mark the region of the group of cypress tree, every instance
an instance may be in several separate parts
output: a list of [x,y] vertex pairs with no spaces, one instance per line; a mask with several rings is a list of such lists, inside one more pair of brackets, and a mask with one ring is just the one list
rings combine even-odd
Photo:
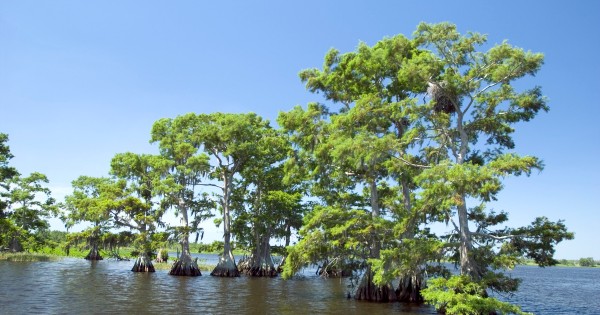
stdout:
[[[140,254],[132,271],[155,271],[149,255],[156,250],[156,233],[166,225],[161,218],[170,210],[179,218],[182,225],[168,229],[181,243],[181,254],[169,273],[173,275],[196,276],[202,274],[189,252],[190,235],[201,232],[200,223],[218,212],[218,223],[223,226],[224,250],[211,276],[235,277],[243,273],[253,276],[276,276],[279,270],[271,257],[272,239],[284,239],[287,247],[282,276],[289,279],[307,265],[317,265],[320,275],[361,277],[353,293],[356,300],[418,302],[426,301],[448,314],[503,312],[521,314],[520,308],[489,297],[490,291],[514,292],[520,282],[505,275],[502,270],[513,268],[523,257],[532,259],[541,266],[554,266],[554,245],[573,236],[561,221],[553,222],[544,217],[536,218],[529,226],[516,228],[505,226],[509,214],[487,209],[486,203],[495,201],[505,178],[543,169],[543,161],[533,156],[515,154],[514,124],[527,121],[549,109],[539,87],[517,90],[521,78],[534,75],[543,65],[543,54],[528,52],[504,42],[486,50],[486,36],[476,33],[460,34],[453,24],[420,24],[411,38],[401,35],[383,39],[371,47],[361,42],[355,51],[342,53],[332,48],[326,55],[322,69],[301,70],[300,78],[310,92],[322,94],[326,103],[309,103],[278,114],[278,130],[256,114],[188,114],[158,121],[152,126],[151,141],[160,147],[157,155],[126,153],[118,154],[112,159],[110,177],[96,178],[83,176],[73,182],[74,192],[66,198],[64,220],[68,226],[85,221],[91,223],[86,235],[90,241],[89,259],[100,258],[96,242],[100,234],[114,227],[136,230],[135,243]],[[251,251],[250,257],[238,266],[232,252],[232,238]],[[3,190],[10,191],[5,179],[15,177],[3,158],[2,162]],[[2,207],[3,237],[8,216],[5,202]],[[444,262],[454,262],[459,269],[454,274]],[[298,231],[296,244],[289,246],[294,231]]]

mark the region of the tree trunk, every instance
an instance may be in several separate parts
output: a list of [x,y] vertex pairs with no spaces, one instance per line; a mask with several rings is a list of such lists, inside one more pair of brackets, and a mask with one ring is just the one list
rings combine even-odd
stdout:
[[424,286],[424,280],[422,274],[418,274],[414,275],[409,275],[401,277],[400,276],[398,288],[396,291],[397,299],[400,302],[418,303],[422,303],[424,300],[421,294],[421,290]]
[[460,260],[461,274],[469,276],[474,280],[478,280],[480,276],[477,266],[473,258],[471,253],[472,245],[471,234],[468,225],[468,218],[467,209],[464,196],[461,196],[461,203],[458,207],[459,224],[460,232],[460,243],[459,250]]
[[22,245],[19,239],[18,235],[13,235],[11,238],[9,246],[9,250],[12,252],[21,252],[24,250]]
[[244,263],[239,265],[240,272],[250,276],[257,277],[273,277],[277,276],[278,272],[274,265],[270,250],[270,245],[269,243],[270,237],[262,236],[260,242],[258,242],[257,247],[252,254]]
[[231,181],[227,172],[224,172],[223,177],[224,186],[223,187],[223,198],[222,202],[223,210],[224,238],[224,250],[223,254],[220,258],[218,263],[214,270],[211,272],[211,276],[228,277],[238,277],[240,276],[231,248],[231,219],[229,205],[229,186]]
[[149,256],[144,252],[137,258],[132,269],[133,272],[155,272],[155,269]]
[[[211,276],[226,277],[239,277],[240,273],[237,267],[232,253],[230,249],[226,249],[222,256],[221,256],[217,265],[211,273]],[[229,251],[229,253],[226,252]]]
[[[289,222],[290,221],[286,221],[286,226],[285,243],[285,247],[287,252],[287,247],[289,246],[291,237],[291,226]],[[283,267],[285,263],[287,255],[285,254],[283,254],[282,258],[277,268],[277,270],[279,273],[283,272]]]
[[[471,252],[472,248],[472,238],[468,224],[468,214],[465,195],[464,193],[459,193],[460,203],[457,207],[459,222],[460,244],[459,249],[461,274],[469,276],[476,280],[480,279],[480,274],[477,265],[473,259]],[[458,154],[456,157],[457,164],[462,164],[465,162],[468,151],[468,136],[463,124],[464,114],[456,104],[457,114],[457,127],[460,137],[460,149]]]
[[195,260],[192,260],[191,256],[188,249],[187,251],[182,251],[181,255],[177,261],[173,265],[170,271],[169,270],[169,275],[180,276],[202,276],[201,272]]
[[376,286],[373,281],[373,274],[370,267],[367,267],[367,270],[363,276],[354,297],[357,300],[362,300],[376,302],[393,302],[397,300],[396,293],[390,285]]
[[[422,270],[413,270],[411,274],[407,274],[400,277],[398,287],[396,291],[397,298],[399,302],[418,303],[422,303],[424,300],[420,292],[425,283],[424,276]],[[410,240],[414,239],[415,232],[416,218],[412,212],[412,207],[409,183],[405,180],[401,180],[402,188],[402,192],[404,201],[404,205],[407,212],[408,222],[402,236],[403,240]]]
[[186,228],[186,232],[182,233],[181,244],[182,248],[182,252],[179,258],[173,265],[168,275],[183,276],[201,276],[201,273],[197,264],[195,260],[192,260],[191,255],[189,249],[189,232],[187,232],[187,228],[189,224],[188,219],[187,207],[185,205],[181,200],[180,203],[180,212],[182,216],[182,225]]
[[158,251],[157,256],[155,260],[158,263],[164,263],[168,262],[168,257],[169,259],[168,253],[166,253],[165,249],[161,248]]
[[99,252],[97,243],[94,243],[91,248],[90,251],[84,259],[89,260],[103,260]]
[[[378,302],[387,302],[396,301],[396,294],[389,283],[382,286],[375,285],[373,281],[373,274],[370,266],[367,266],[367,270],[363,276],[356,292],[354,298],[358,300],[362,300]],[[380,214],[377,186],[376,180],[374,178],[370,183],[371,198],[372,218],[375,219],[379,218]],[[380,258],[380,253],[381,245],[377,235],[374,233],[371,247],[370,258]]]

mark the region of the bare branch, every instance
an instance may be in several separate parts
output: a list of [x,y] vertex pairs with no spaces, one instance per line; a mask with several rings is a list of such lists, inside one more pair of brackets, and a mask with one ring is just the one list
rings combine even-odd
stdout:
[[412,163],[402,158],[402,157],[391,155],[391,157],[395,158],[401,161],[407,165],[415,167],[427,169],[432,167],[431,166],[425,165],[421,165]]
[[223,189],[223,187],[215,184],[207,183],[200,183],[196,185],[200,186],[204,186],[213,187],[221,189]]

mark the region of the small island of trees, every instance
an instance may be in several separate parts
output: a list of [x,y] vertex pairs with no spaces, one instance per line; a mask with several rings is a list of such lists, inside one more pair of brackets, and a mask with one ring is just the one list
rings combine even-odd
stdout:
[[[489,296],[491,292],[515,292],[520,282],[502,272],[527,259],[542,267],[560,263],[553,256],[556,243],[574,238],[563,223],[540,216],[524,227],[508,227],[508,212],[490,210],[485,204],[496,200],[506,177],[525,175],[544,168],[540,158],[517,154],[512,136],[518,123],[526,122],[549,109],[540,87],[522,90],[514,83],[539,71],[543,63],[543,54],[529,52],[504,42],[483,51],[487,36],[476,33],[460,34],[452,23],[420,24],[411,38],[401,35],[385,38],[371,46],[361,42],[355,51],[343,53],[332,48],[325,56],[323,67],[300,71],[300,78],[310,92],[321,94],[327,103],[312,103],[279,113],[276,128],[255,113],[188,114],[159,120],[151,126],[150,141],[158,146],[157,154],[116,153],[110,164],[110,173],[101,178],[82,176],[72,181],[73,191],[61,204],[51,197],[46,176],[37,172],[25,177],[9,164],[11,156],[7,134],[0,134],[0,248],[16,252],[36,252],[46,246],[59,246],[52,238],[46,218],[59,215],[69,228],[82,222],[88,228],[78,233],[65,233],[61,246],[67,252],[81,244],[89,251],[84,259],[99,260],[107,243],[112,256],[119,257],[118,247],[131,246],[136,254],[132,272],[154,272],[153,258],[164,262],[168,246],[177,242],[179,254],[168,274],[178,276],[201,276],[201,271],[190,250],[190,239],[197,241],[204,233],[199,224],[213,216],[223,229],[223,242],[204,249],[219,250],[220,260],[209,275],[223,277],[255,276],[293,278],[302,268],[315,264],[322,277],[348,277],[357,283],[352,292],[354,299],[378,302],[425,302],[448,314],[524,313],[518,307]],[[235,262],[233,242],[250,255],[241,262]],[[167,212],[179,218],[180,226],[170,226],[163,221]],[[581,258],[579,265],[595,266],[593,258]],[[283,240],[285,247],[273,247],[272,240]],[[436,224],[448,227],[442,233],[431,227]],[[453,262],[458,270],[453,273],[445,262]],[[273,253],[282,256],[279,266],[272,258]]]

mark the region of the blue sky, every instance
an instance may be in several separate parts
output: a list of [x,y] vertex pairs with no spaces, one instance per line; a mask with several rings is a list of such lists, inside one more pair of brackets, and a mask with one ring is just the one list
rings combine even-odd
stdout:
[[[37,170],[47,175],[55,196],[60,199],[70,192],[70,182],[81,175],[106,176],[112,156],[119,152],[155,153],[158,149],[148,143],[151,124],[158,119],[193,112],[254,112],[274,122],[278,113],[321,98],[306,91],[298,78],[298,71],[321,66],[327,50],[333,46],[342,52],[353,51],[361,40],[371,45],[384,37],[401,33],[410,36],[419,22],[453,21],[461,32],[473,31],[488,34],[489,44],[505,41],[525,49],[546,54],[545,64],[536,77],[525,81],[529,86],[540,85],[549,100],[550,112],[541,114],[531,122],[518,125],[515,135],[517,153],[541,156],[546,166],[543,172],[524,177],[507,179],[498,202],[489,206],[497,210],[508,210],[513,226],[526,224],[542,214],[553,220],[563,219],[577,237],[558,246],[556,258],[600,257],[600,245],[596,230],[600,224],[600,167],[598,162],[600,153],[600,57],[600,1],[517,1],[473,1],[213,1],[35,1],[0,1],[0,132],[9,133],[11,150],[15,157],[11,162],[23,175]],[[217,230],[211,228],[207,234],[208,240],[221,238]],[[61,223],[53,219],[53,228],[62,229]]]

